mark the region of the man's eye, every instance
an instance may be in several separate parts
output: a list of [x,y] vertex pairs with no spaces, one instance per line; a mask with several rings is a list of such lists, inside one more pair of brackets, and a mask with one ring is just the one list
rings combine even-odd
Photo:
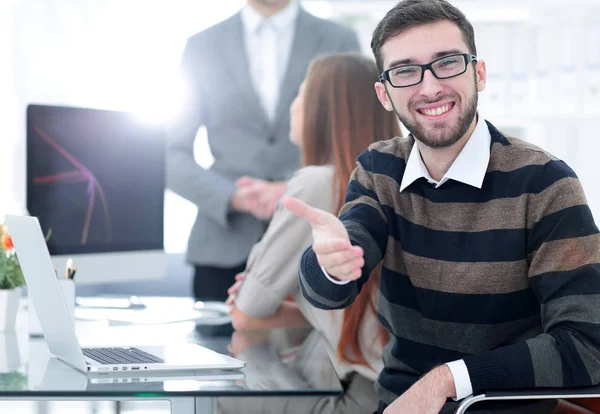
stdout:
[[446,59],[439,62],[438,65],[441,67],[446,67],[456,65],[458,62],[458,60],[454,58],[448,58],[450,59]]
[[400,68],[393,71],[393,75],[395,76],[399,76],[401,77],[414,75],[417,71],[417,69],[413,67],[408,67],[406,68]]

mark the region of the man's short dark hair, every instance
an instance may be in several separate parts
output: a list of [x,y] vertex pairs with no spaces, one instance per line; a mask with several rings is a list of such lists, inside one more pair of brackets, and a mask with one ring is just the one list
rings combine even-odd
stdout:
[[379,23],[373,33],[371,46],[379,72],[383,71],[383,60],[381,54],[381,48],[386,41],[390,38],[396,36],[406,29],[413,27],[437,22],[443,20],[447,20],[456,24],[462,32],[464,40],[468,47],[468,52],[476,56],[476,51],[474,30],[471,24],[460,10],[445,0],[403,0],[390,10]]

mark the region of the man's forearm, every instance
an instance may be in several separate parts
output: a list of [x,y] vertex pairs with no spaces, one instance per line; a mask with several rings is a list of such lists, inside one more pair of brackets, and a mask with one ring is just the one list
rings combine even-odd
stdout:
[[425,375],[403,394],[399,397],[389,406],[385,409],[384,414],[424,413],[439,413],[448,398],[452,398],[456,395],[453,376],[447,365],[442,365],[435,368]]
[[303,254],[300,260],[299,273],[299,280],[302,292],[305,298],[315,307],[328,310],[345,308],[351,304],[358,293],[357,281],[352,281],[346,284],[341,285],[332,283],[323,273],[323,271],[312,248],[308,248]]
[[430,371],[423,379],[427,379],[427,380],[432,386],[432,392],[445,397],[446,398],[456,398],[456,392],[454,378],[451,371],[448,366],[445,364],[437,367]]

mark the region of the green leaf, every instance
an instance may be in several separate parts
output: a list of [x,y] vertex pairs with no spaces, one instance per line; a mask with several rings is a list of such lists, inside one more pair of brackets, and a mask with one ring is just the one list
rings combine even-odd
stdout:
[[7,255],[3,250],[0,254],[0,289],[11,289],[22,286],[25,282],[22,271],[17,257],[14,253]]
[[0,388],[4,391],[18,391],[27,389],[28,380],[27,376],[22,373],[16,371],[14,372],[4,373],[0,373]]

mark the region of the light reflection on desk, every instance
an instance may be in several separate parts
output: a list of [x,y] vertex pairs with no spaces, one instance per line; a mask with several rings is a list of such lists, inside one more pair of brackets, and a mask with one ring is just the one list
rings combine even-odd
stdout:
[[[324,348],[324,342],[317,333],[302,329],[268,331],[262,334],[258,343],[255,335],[248,341],[234,341],[240,352],[240,342],[245,348],[238,357],[248,364],[247,368],[231,372],[202,372],[162,374],[158,375],[145,373],[143,377],[133,377],[111,374],[84,375],[51,356],[43,338],[28,338],[26,311],[18,313],[16,337],[4,337],[11,346],[0,346],[0,362],[3,357],[10,359],[10,374],[0,374],[0,397],[46,398],[59,397],[121,397],[144,398],[143,393],[151,393],[157,397],[252,396],[338,395],[342,393],[342,388]],[[75,326],[81,346],[141,346],[164,345],[165,341],[176,343],[197,343],[217,352],[228,354],[234,338],[244,338],[241,334],[231,337],[204,337],[196,331],[194,322],[180,322],[161,325],[114,324],[107,321],[77,321]]]

